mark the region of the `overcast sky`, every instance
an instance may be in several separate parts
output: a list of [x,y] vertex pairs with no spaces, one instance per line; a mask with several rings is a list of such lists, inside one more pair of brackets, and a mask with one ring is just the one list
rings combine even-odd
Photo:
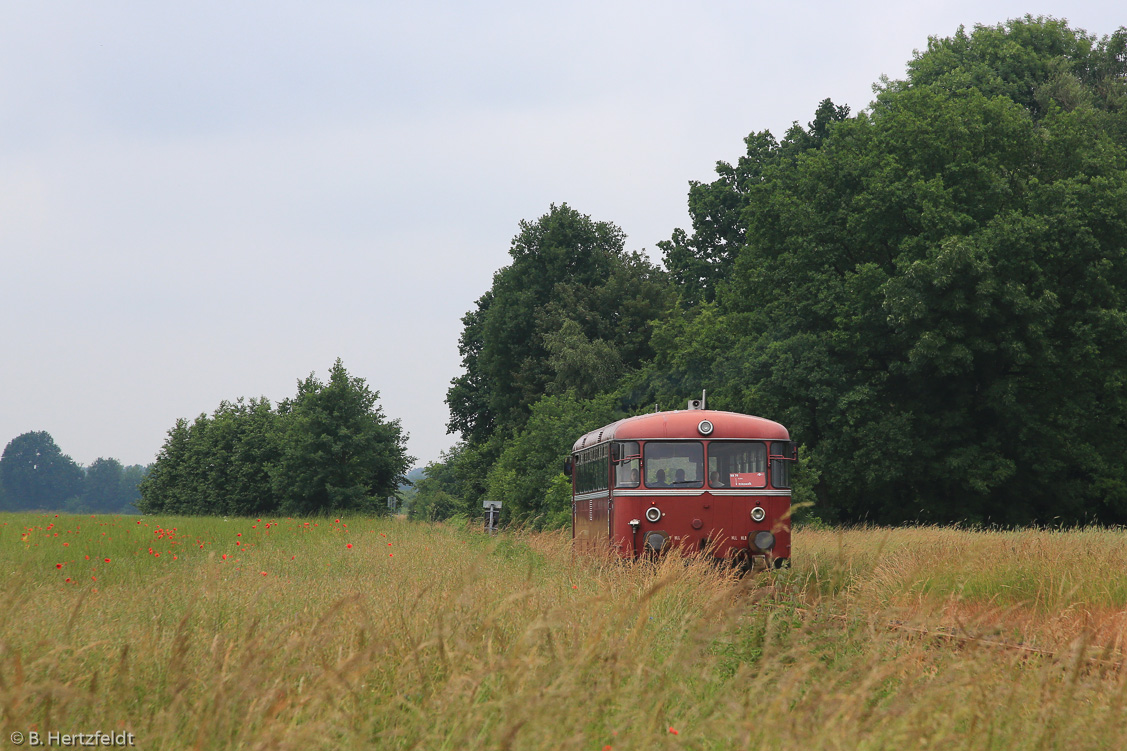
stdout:
[[2,2],[0,61],[0,446],[26,431],[45,430],[80,464],[111,456],[127,464],[152,462],[176,419],[213,411],[224,398],[288,398],[311,371],[323,380],[336,357],[378,391],[386,415],[401,419],[418,465],[434,459],[456,439],[446,433],[445,389],[459,371],[460,318],[489,287],[521,219],[536,220],[554,201],[623,227],[630,247],[658,256],[654,245],[687,224],[687,181],[712,179],[715,161],[738,159],[747,133],[767,129],[780,137],[792,121],[808,122],[822,98],[864,110],[879,76],[903,77],[906,62],[933,37],[1030,13],[1054,15],[1101,37],[1127,23],[1121,2],[1086,0],[879,2],[360,2],[99,2]]

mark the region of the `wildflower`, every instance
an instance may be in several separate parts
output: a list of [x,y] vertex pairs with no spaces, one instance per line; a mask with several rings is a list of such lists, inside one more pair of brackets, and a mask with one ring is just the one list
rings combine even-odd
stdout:
[[62,562],[55,565],[57,569],[61,569],[63,566]]
[[64,542],[63,545],[65,547],[69,546],[69,544],[68,542]]
[[111,559],[107,557],[107,558],[104,559],[104,562],[108,563],[111,562]]
[[69,577],[65,579],[66,583],[72,583],[72,578]]
[[669,734],[677,735],[678,731],[674,728],[671,725],[668,729]]
[[353,547],[351,543],[348,543],[346,546],[347,549],[351,549]]
[[267,572],[263,571],[260,572],[262,576],[267,576]]

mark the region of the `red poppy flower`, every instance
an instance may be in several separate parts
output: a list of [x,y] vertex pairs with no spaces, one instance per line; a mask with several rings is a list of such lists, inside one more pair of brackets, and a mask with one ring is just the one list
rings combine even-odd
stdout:
[[105,557],[104,562],[108,563],[112,561],[111,560],[110,558],[106,558]]
[[55,565],[57,569],[61,569],[63,566],[62,562]]

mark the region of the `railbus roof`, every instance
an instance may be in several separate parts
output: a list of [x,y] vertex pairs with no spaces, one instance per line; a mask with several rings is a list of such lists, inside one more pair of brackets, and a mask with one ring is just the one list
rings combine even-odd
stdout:
[[[623,419],[583,435],[573,444],[573,452],[611,440],[684,439],[697,439],[706,438],[710,440],[733,439],[789,440],[789,434],[786,428],[779,423],[760,417],[738,413],[710,410],[678,410],[645,414]],[[703,436],[697,428],[704,419],[713,423],[714,429],[710,435]]]

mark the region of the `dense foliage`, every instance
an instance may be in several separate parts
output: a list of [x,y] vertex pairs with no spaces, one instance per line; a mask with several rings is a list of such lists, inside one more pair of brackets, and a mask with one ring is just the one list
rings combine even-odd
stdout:
[[202,414],[191,423],[181,418],[171,430],[149,476],[142,482],[139,508],[146,512],[197,514],[255,515],[264,513],[313,514],[347,510],[376,514],[387,512],[386,498],[394,494],[412,460],[405,452],[405,439],[398,420],[386,420],[378,404],[378,393],[370,390],[363,379],[350,376],[338,358],[325,384],[312,375],[298,383],[297,395],[273,408],[265,398],[222,403],[211,416]]
[[[622,253],[622,232],[563,207],[520,229],[509,265],[466,318],[461,351],[466,372],[450,390],[451,426],[466,439],[450,462],[445,494],[474,502],[486,492],[513,509],[514,518],[566,519],[558,465],[570,440],[586,429],[654,402],[673,408],[706,387],[713,407],[763,415],[786,424],[802,446],[803,465],[795,492],[816,499],[816,514],[841,521],[1127,522],[1127,28],[1101,40],[1055,19],[1026,18],[934,40],[910,62],[905,80],[881,80],[872,106],[856,115],[826,99],[806,128],[794,125],[780,142],[765,131],[746,138],[746,153],[734,164],[719,162],[715,182],[690,184],[691,232],[676,230],[662,248],[669,277]],[[669,310],[670,283],[681,303]]]
[[790,426],[821,475],[817,493],[823,510],[847,520],[1127,521],[1127,440],[1123,377],[1127,362],[1127,73],[1125,32],[1099,43],[1059,22],[1028,19],[935,41],[909,66],[908,80],[884,83],[870,111],[851,119],[825,102],[806,137],[763,149],[764,138],[753,141],[759,179],[746,189],[746,240],[717,289],[717,308],[670,333],[658,363],[704,385],[735,409],[770,414]]
[[117,459],[100,458],[84,469],[61,450],[47,431],[36,431],[22,434],[8,443],[0,460],[0,511],[47,510],[80,513],[136,513],[135,503],[139,498],[138,485],[147,471],[142,465],[123,466]]
[[[566,205],[554,206],[535,222],[523,221],[509,251],[513,262],[495,274],[493,285],[465,317],[460,346],[465,373],[453,382],[447,396],[451,414],[450,430],[460,432],[466,441],[443,462],[452,466],[447,474],[434,467],[427,476],[448,476],[444,491],[459,501],[438,506],[461,512],[474,513],[489,492],[506,495],[503,517],[544,524],[546,514],[560,509],[544,507],[545,483],[557,475],[575,432],[593,428],[610,414],[578,403],[614,390],[622,377],[635,372],[652,357],[652,327],[674,305],[674,292],[665,275],[639,253],[625,252],[623,232],[611,223],[595,221]],[[514,442],[523,445],[525,429],[554,436],[551,451],[538,444],[535,450],[514,456]],[[573,405],[570,409],[543,408],[533,426],[536,405],[547,397],[553,405]],[[506,472],[511,470],[525,477],[537,476],[539,483],[515,482]]]

